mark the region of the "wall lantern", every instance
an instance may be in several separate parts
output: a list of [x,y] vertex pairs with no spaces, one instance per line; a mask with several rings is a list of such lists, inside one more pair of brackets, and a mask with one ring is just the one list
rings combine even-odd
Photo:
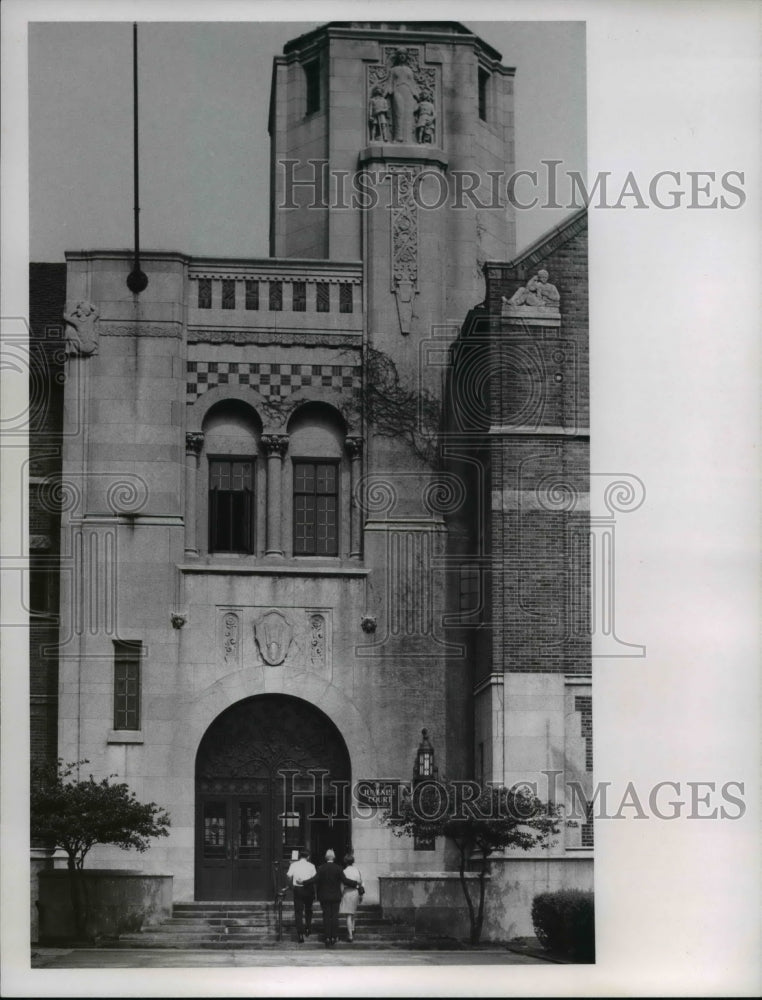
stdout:
[[436,771],[434,764],[434,750],[428,738],[427,729],[422,729],[422,738],[417,751],[414,772],[414,779],[419,780],[427,778],[434,778]]

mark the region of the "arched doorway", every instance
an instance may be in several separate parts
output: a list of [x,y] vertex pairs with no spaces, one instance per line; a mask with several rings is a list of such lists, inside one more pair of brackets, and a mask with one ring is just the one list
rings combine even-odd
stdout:
[[283,695],[260,695],[238,702],[216,717],[201,740],[196,759],[196,900],[252,900],[273,898],[282,871],[296,847],[308,846],[315,861],[331,846],[340,858],[352,842],[348,807],[351,772],[348,750],[338,729],[326,715],[305,700]]

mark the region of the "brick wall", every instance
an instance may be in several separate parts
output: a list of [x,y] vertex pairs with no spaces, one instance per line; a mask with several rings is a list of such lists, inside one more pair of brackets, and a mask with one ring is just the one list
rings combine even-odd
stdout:
[[490,262],[485,268],[487,280],[486,304],[491,315],[500,316],[502,297],[510,298],[516,290],[542,267],[549,272],[549,280],[558,288],[561,298],[562,325],[560,335],[565,340],[570,340],[576,347],[576,379],[573,387],[576,395],[576,416],[579,426],[589,426],[588,332],[589,324],[589,289],[587,272],[588,248],[586,210],[582,210],[524,252],[512,262],[502,263]]
[[[475,437],[473,452],[484,464],[490,500],[486,545],[490,560],[490,590],[484,623],[492,644],[488,656],[481,654],[474,674],[477,681],[491,671],[543,672],[586,674],[590,672],[589,602],[590,598],[589,512],[587,219],[585,212],[578,213],[511,262],[486,264],[487,310],[473,312],[453,353],[453,375],[449,389],[450,425]],[[502,298],[509,297],[543,266],[561,294],[561,324],[530,326],[501,317]]]

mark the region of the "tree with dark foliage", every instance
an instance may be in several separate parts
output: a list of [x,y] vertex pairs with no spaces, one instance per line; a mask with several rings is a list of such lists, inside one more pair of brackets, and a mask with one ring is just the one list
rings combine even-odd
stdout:
[[[458,850],[460,882],[467,905],[470,923],[470,944],[479,944],[483,927],[486,886],[490,857],[494,852],[516,847],[522,851],[549,846],[551,836],[558,832],[559,810],[554,804],[542,802],[527,786],[507,787],[489,784],[480,787],[477,782],[449,782],[426,780],[413,787],[412,793],[402,798],[397,807],[384,813],[384,819],[397,836],[408,836],[427,840],[440,836],[448,838]],[[474,855],[478,855],[478,897],[474,901],[465,874]]]
[[57,766],[33,768],[31,783],[31,833],[33,838],[65,851],[68,857],[71,896],[78,938],[84,936],[87,916],[80,875],[88,851],[96,844],[113,845],[125,850],[134,849],[141,853],[147,851],[151,838],[167,836],[170,823],[169,815],[154,803],[141,804],[126,783],[112,783],[113,775],[96,782],[92,775],[84,780],[72,777],[80,766],[89,763],[86,759],[74,764],[65,764],[59,759]]

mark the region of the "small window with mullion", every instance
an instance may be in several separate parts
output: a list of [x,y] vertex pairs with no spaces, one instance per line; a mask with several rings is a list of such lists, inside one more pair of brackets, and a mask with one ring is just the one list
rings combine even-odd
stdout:
[[334,462],[325,463],[302,461],[294,461],[294,526],[293,547],[294,555],[334,556],[338,554],[338,491],[339,465]]
[[252,460],[211,458],[210,463],[209,515],[209,551],[251,554],[253,550],[253,518],[254,464]]

